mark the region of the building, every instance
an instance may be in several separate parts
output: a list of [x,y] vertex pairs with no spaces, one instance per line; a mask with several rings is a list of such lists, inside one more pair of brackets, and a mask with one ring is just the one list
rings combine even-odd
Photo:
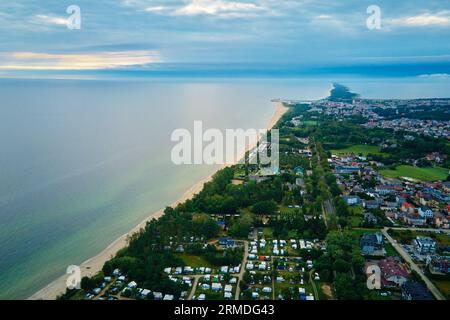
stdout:
[[366,209],[375,209],[379,208],[379,202],[376,200],[364,200],[363,203],[363,207]]
[[426,218],[425,218],[421,216],[417,213],[409,213],[404,216],[404,222],[409,225],[414,226],[422,226],[426,225]]
[[343,199],[345,203],[349,206],[357,205],[361,203],[361,201],[360,197],[356,196],[344,196]]
[[450,228],[450,216],[446,214],[440,213],[438,213],[434,215],[434,222],[437,228],[448,229]]
[[378,218],[373,214],[369,212],[365,212],[367,213],[364,213],[364,221],[369,224],[376,225],[378,222]]
[[417,282],[411,281],[407,281],[402,287],[402,299],[405,300],[434,300],[431,294],[425,285]]
[[426,218],[433,218],[433,212],[431,208],[426,206],[423,206],[419,208],[418,212],[421,217]]
[[436,243],[433,239],[429,237],[425,237],[417,236],[415,240],[413,242],[414,247],[417,252],[421,254],[426,255],[434,254],[436,250]]
[[360,244],[363,256],[364,255],[384,255],[384,238],[382,234],[378,232],[379,233],[373,234],[364,234],[360,240]]
[[357,174],[360,172],[360,168],[359,167],[347,166],[336,166],[335,169],[335,173],[338,174]]
[[427,264],[429,267],[430,271],[436,273],[449,274],[450,272],[450,257],[446,256],[429,256],[427,260]]
[[414,213],[415,211],[415,206],[407,202],[404,202],[401,206],[401,210],[404,212],[410,213]]
[[393,257],[389,257],[381,261],[377,264],[380,268],[382,276],[382,283],[383,287],[385,286],[389,287],[402,286],[408,279],[409,274],[403,266],[398,260]]

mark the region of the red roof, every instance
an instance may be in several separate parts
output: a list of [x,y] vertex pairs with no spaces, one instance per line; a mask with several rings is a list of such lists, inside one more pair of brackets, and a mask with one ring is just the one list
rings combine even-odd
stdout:
[[389,257],[379,262],[379,266],[381,270],[382,274],[385,279],[389,279],[391,277],[396,276],[401,277],[408,278],[409,275],[405,268],[401,265],[392,257]]
[[403,208],[415,208],[415,207],[414,205],[407,202],[404,202],[402,205]]

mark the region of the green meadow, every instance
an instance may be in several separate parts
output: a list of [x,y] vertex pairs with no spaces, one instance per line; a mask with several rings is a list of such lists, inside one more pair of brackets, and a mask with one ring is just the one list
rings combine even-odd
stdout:
[[405,165],[400,165],[394,170],[381,170],[380,174],[386,177],[393,178],[407,177],[423,181],[429,181],[429,182],[433,181],[444,180],[448,177],[449,169],[438,167],[422,168]]
[[355,154],[357,155],[362,154],[363,156],[367,156],[369,154],[380,155],[382,154],[381,149],[379,146],[362,145],[355,145],[342,149],[334,150],[330,151],[334,154],[338,155]]

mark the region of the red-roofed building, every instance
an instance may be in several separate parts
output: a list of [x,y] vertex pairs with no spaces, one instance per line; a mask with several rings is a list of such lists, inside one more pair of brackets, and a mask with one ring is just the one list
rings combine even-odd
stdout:
[[401,209],[403,212],[414,213],[415,209],[415,206],[413,204],[406,202],[404,202],[401,207]]
[[408,280],[409,274],[401,263],[396,259],[392,257],[389,257],[381,261],[377,264],[380,268],[382,277],[382,285],[391,287],[400,286],[404,284]]

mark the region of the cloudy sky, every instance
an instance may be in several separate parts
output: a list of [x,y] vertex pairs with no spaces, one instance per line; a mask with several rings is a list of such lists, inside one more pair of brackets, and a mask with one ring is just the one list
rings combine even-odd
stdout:
[[[148,68],[157,63],[201,63],[234,64],[241,63],[313,65],[332,65],[336,64],[419,61],[450,61],[450,0],[340,0],[115,0],[86,1],[82,0],[1,0],[0,5],[0,71],[11,70],[65,70],[132,68]],[[369,30],[365,22],[369,16],[367,9],[372,4],[381,8],[381,30]],[[81,30],[71,30],[67,28],[67,21],[70,15],[66,11],[70,5],[77,5],[81,10]]]

